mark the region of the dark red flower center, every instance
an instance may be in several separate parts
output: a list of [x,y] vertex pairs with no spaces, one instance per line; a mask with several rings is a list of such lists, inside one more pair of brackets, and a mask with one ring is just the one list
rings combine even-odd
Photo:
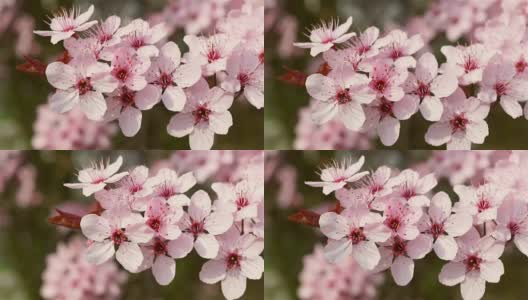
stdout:
[[490,202],[486,199],[482,198],[482,200],[481,198],[477,204],[478,211],[479,213],[490,208],[491,206]]
[[407,200],[408,200],[413,197],[417,195],[416,194],[414,190],[409,188],[407,188],[403,191],[402,196],[402,197],[406,199]]
[[158,232],[161,225],[161,220],[158,218],[151,218],[147,220],[147,225],[155,231]]
[[240,73],[237,78],[243,88],[244,87],[249,84],[250,79],[249,75],[245,73]]
[[171,74],[162,73],[159,78],[159,85],[164,89],[168,88],[168,87],[173,85],[173,78]]
[[380,113],[382,118],[393,114],[393,107],[394,103],[385,99],[386,98],[382,98],[381,101],[380,106],[379,104],[378,109]]
[[518,233],[519,233],[520,229],[520,228],[519,224],[518,224],[514,222],[509,222],[507,226],[510,231],[512,236],[513,236]]
[[467,273],[468,272],[475,270],[479,270],[480,268],[480,264],[482,261],[483,260],[476,255],[469,255],[464,261],[464,263],[466,266]]
[[228,269],[239,268],[240,266],[241,261],[242,257],[237,253],[231,253],[227,256],[226,260],[227,266]]
[[85,78],[78,81],[76,86],[79,92],[79,95],[84,95],[89,92],[93,90],[93,85],[92,87],[90,78]]
[[443,224],[435,223],[431,225],[430,232],[433,235],[434,239],[439,238],[437,237],[443,234],[444,234],[444,226]]
[[364,234],[362,229],[360,228],[356,228],[352,230],[349,235],[349,238],[352,242],[352,244],[356,244],[362,241],[364,241],[366,240],[366,236]]
[[515,66],[517,73],[523,73],[525,70],[527,66],[528,68],[528,64],[524,59],[520,59],[515,65]]
[[390,217],[385,220],[385,225],[393,231],[396,232],[399,228],[401,224],[401,222],[399,218],[395,217]]
[[463,114],[456,115],[450,122],[453,132],[460,131],[465,131],[466,129],[467,124],[468,126],[469,121],[465,116],[465,114],[461,113]]
[[129,72],[127,68],[118,68],[114,70],[112,72],[115,78],[116,78],[122,82],[126,81],[129,75]]
[[165,242],[158,238],[157,238],[154,243],[152,248],[156,255],[165,255],[167,252],[167,246]]
[[208,106],[204,105],[201,105],[192,113],[194,117],[194,121],[196,125],[197,124],[203,121],[206,122],[210,121],[209,120],[209,115],[211,114],[211,110],[206,107]]
[[404,255],[406,252],[406,245],[405,241],[397,237],[393,239],[395,240],[394,241],[392,245],[392,250],[393,254],[396,258],[396,256]]
[[145,43],[143,39],[136,38],[132,41],[131,46],[136,50],[146,45],[145,44]]
[[377,79],[375,80],[374,80],[372,84],[373,84],[374,89],[379,92],[382,93],[384,92],[387,86],[387,81],[384,79]]
[[211,63],[221,58],[221,54],[220,53],[217,49],[213,48],[212,49],[211,48],[207,54],[207,58],[209,63]]
[[203,222],[192,222],[192,223],[189,229],[192,234],[196,237],[200,234],[204,232],[205,232],[204,226]]
[[339,105],[340,104],[345,104],[350,102],[351,101],[352,101],[349,91],[349,89],[345,89],[340,91],[336,94],[335,98]]
[[240,210],[245,207],[249,205],[249,200],[245,197],[239,197],[236,201],[237,210]]
[[417,95],[422,99],[431,94],[430,89],[430,85],[422,82],[420,82],[416,91]]
[[122,105],[125,106],[132,106],[135,104],[135,100],[136,92],[129,89],[127,87],[123,87],[121,90],[119,99],[120,99]]
[[403,54],[402,50],[398,48],[394,48],[394,50],[393,48],[390,54],[390,58],[394,60],[395,60],[403,56]]
[[128,240],[128,239],[123,229],[118,229],[114,231],[111,236],[111,239],[116,246],[118,246],[124,242],[127,242]]
[[495,90],[497,94],[497,96],[502,96],[506,94],[507,90],[507,84],[505,83],[496,83],[494,87]]
[[470,57],[466,59],[463,66],[466,73],[470,72],[471,71],[475,70],[479,68],[477,61]]

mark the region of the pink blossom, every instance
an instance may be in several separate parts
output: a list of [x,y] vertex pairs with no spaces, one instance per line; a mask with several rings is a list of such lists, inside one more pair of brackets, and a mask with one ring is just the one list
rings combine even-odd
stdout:
[[458,77],[459,81],[459,84],[464,86],[480,82],[482,79],[483,71],[488,62],[491,57],[490,53],[483,44],[473,44],[467,47],[457,46],[459,47],[448,46],[444,46],[440,49],[448,61],[442,66],[444,73],[450,73]]
[[502,262],[499,258],[503,254],[504,248],[504,244],[496,241],[489,236],[481,238],[479,234],[475,228],[471,228],[466,234],[457,240],[459,249],[456,258],[451,262],[443,266],[438,280],[443,284],[449,286],[460,284],[461,293],[464,300],[477,300],[482,298],[484,294],[486,282],[498,283],[504,271],[504,267]]
[[433,242],[424,235],[419,235],[415,238],[407,241],[398,236],[392,237],[386,242],[382,244],[379,250],[380,252],[381,258],[379,263],[374,270],[374,272],[385,270],[389,268],[395,283],[400,286],[407,286],[414,276],[414,259],[421,259],[431,251]]
[[355,260],[351,256],[340,264],[333,264],[328,262],[324,256],[324,251],[322,245],[318,244],[314,248],[313,252],[303,257],[303,268],[299,276],[300,285],[296,292],[299,299],[306,300],[322,299],[329,300],[342,300],[343,295],[364,300],[370,300],[377,299],[379,288],[384,281],[384,275],[380,273],[375,274],[360,267]]
[[247,279],[254,280],[260,280],[264,271],[264,260],[260,255],[264,249],[264,241],[249,234],[240,236],[236,230],[232,230],[223,235],[220,241],[220,249],[217,256],[203,265],[199,275],[201,281],[208,284],[214,284],[221,281],[221,287],[224,297],[229,300],[240,298],[245,292]]
[[423,213],[421,207],[411,207],[400,201],[395,200],[388,203],[384,212],[384,220],[383,222],[388,229],[392,232],[394,236],[397,236],[405,240],[415,240],[420,233],[417,226],[420,219]]
[[314,187],[323,187],[323,193],[327,195],[333,192],[342,188],[348,184],[356,181],[360,179],[369,173],[369,171],[359,172],[364,163],[364,158],[362,155],[357,162],[353,163],[347,160],[344,160],[340,163],[335,162],[331,165],[325,168],[321,172],[321,181],[312,182],[310,181],[304,183]]
[[193,86],[187,90],[187,102],[182,112],[173,116],[167,128],[169,134],[176,137],[183,137],[189,134],[189,141],[191,149],[196,150],[207,150],[212,148],[215,134],[225,135],[233,124],[231,113],[228,110],[232,105],[234,99],[232,94],[227,93],[220,88],[216,87],[210,89],[207,82],[202,78]]
[[350,42],[353,49],[361,56],[366,58],[370,58],[376,56],[379,52],[379,48],[381,47],[379,39],[379,29],[376,27],[369,27],[357,37],[353,37]]
[[85,215],[81,220],[80,226],[82,231],[85,236],[94,242],[87,248],[86,257],[88,261],[97,265],[106,262],[115,254],[118,261],[126,270],[133,272],[141,265],[143,258],[141,250],[137,243],[146,243],[152,239],[154,231],[144,224],[143,216],[131,212],[125,209],[118,209],[114,210],[107,210],[100,216],[93,214]]
[[70,38],[65,40],[63,44],[66,51],[68,51],[68,55],[72,58],[69,64],[72,65],[88,60],[96,61],[102,58],[101,53],[103,49],[102,46],[96,38],[86,38],[82,39]]
[[152,85],[147,85],[144,89],[137,91],[132,90],[125,86],[120,87],[107,97],[107,111],[104,117],[105,121],[112,121],[118,119],[119,126],[126,137],[133,137],[138,133],[141,127],[142,117],[142,111],[150,109],[159,102],[161,95],[161,91]]
[[402,85],[406,80],[408,75],[407,71],[394,66],[383,60],[379,60],[373,67],[370,77],[371,80],[369,84],[370,88],[376,93],[378,97],[383,97],[388,100],[393,102],[400,101],[405,95]]
[[151,194],[153,190],[152,183],[154,182],[148,180],[149,176],[149,171],[147,167],[143,166],[137,166],[129,172],[128,176],[119,181],[119,187],[132,196],[137,197],[143,197]]
[[167,30],[163,22],[152,27],[150,27],[149,23],[141,19],[136,19],[116,32],[116,35],[122,37],[122,45],[126,47],[130,47],[134,49],[140,57],[147,58],[159,55],[159,51],[155,45],[167,35]]
[[153,188],[153,193],[149,196],[163,198],[167,201],[172,201],[176,203],[180,203],[182,205],[188,205],[189,199],[184,193],[190,190],[196,183],[196,179],[192,172],[185,173],[180,176],[173,170],[167,168],[163,168],[158,171],[157,175],[148,179],[145,183]]
[[175,240],[182,234],[178,223],[183,215],[183,210],[181,206],[174,206],[168,205],[165,199],[159,197],[157,198],[152,198],[148,203],[145,213],[145,224],[147,225],[160,237],[167,240]]
[[471,143],[482,144],[489,133],[488,125],[485,120],[489,112],[490,107],[481,103],[479,100],[473,97],[466,99],[463,89],[458,88],[455,93],[444,100],[444,111],[440,120],[429,127],[425,137],[426,142],[434,146],[438,146],[447,143],[447,150],[469,150],[471,147]]
[[99,265],[94,265],[88,262],[84,256],[86,240],[76,236],[66,242],[62,242],[58,243],[56,251],[46,256],[46,267],[42,274],[42,285],[40,289],[40,296],[44,299],[48,300],[65,299],[100,299],[115,300],[119,299],[122,293],[121,288],[128,278],[127,273],[119,269],[118,265],[112,261]]
[[449,96],[454,93],[458,86],[458,81],[456,77],[450,74],[438,75],[438,64],[436,58],[430,53],[424,53],[418,61],[415,74],[410,73],[404,86],[406,93],[418,98],[421,101],[420,110],[425,119],[429,121],[438,121],[441,117],[443,110],[441,99]]
[[205,76],[211,76],[218,72],[225,71],[227,67],[227,61],[236,45],[234,40],[226,34],[220,34],[216,34],[209,37],[204,37],[192,35],[185,36],[183,40],[189,47],[189,52],[184,55],[184,59],[189,63],[200,65]]
[[394,30],[378,41],[378,45],[383,48],[380,54],[381,58],[391,59],[397,67],[405,69],[414,67],[416,64],[416,60],[411,56],[414,54],[424,46],[424,42],[419,34],[413,36],[409,38],[406,32],[399,30]]
[[505,112],[513,118],[517,118],[523,115],[523,110],[519,102],[528,100],[528,82],[526,79],[522,79],[516,76],[517,72],[512,62],[505,61],[499,56],[494,56],[484,70],[482,82],[478,98],[485,103],[495,102],[499,97],[500,103]]
[[455,204],[454,210],[458,213],[465,213],[475,217],[474,220],[475,224],[481,224],[487,221],[493,220],[497,218],[497,209],[501,204],[506,194],[505,190],[499,188],[492,184],[485,184],[477,187],[458,185],[453,188],[461,200]]
[[168,110],[173,111],[180,111],[184,108],[186,101],[186,96],[183,89],[192,86],[201,78],[200,66],[192,63],[180,64],[181,60],[181,53],[179,47],[173,42],[167,42],[161,49],[160,55],[152,64],[146,75],[149,83],[158,89],[163,103]]
[[69,38],[77,32],[83,32],[99,22],[95,21],[88,21],[94,12],[94,7],[92,4],[87,11],[81,14],[79,9],[73,9],[68,12],[64,9],[50,18],[51,23],[50,24],[51,31],[34,31],[35,34],[46,37],[51,36],[51,43],[56,44],[61,41]]
[[311,49],[310,54],[314,57],[321,53],[325,52],[329,50],[337,44],[343,43],[355,36],[355,33],[347,33],[351,26],[353,21],[352,17],[349,17],[345,23],[341,25],[338,25],[338,21],[333,20],[327,23],[323,22],[319,26],[315,26],[310,32],[309,39],[310,37],[310,42],[304,43],[294,43],[295,46],[302,48],[306,48]]
[[263,190],[263,185],[254,180],[242,180],[235,184],[225,183],[213,183],[211,187],[217,194],[218,198],[218,202],[215,205],[218,210],[233,213],[236,221],[240,221],[246,219],[256,218],[258,213],[258,206],[263,200],[264,191]]
[[433,246],[434,251],[439,258],[445,260],[453,260],[457,254],[458,248],[457,244],[454,238],[464,234],[472,227],[472,218],[469,214],[461,213],[451,214],[452,203],[448,195],[444,192],[438,192],[432,199],[428,212],[419,223],[419,228],[422,233],[434,243]]
[[122,157],[120,155],[114,163],[105,165],[101,162],[98,167],[95,163],[92,167],[79,171],[78,178],[81,183],[67,183],[63,186],[74,189],[83,189],[83,196],[89,196],[94,193],[103,189],[108,184],[117,182],[129,174],[126,172],[116,173],[122,165],[123,161]]
[[227,66],[226,68],[227,76],[221,86],[226,91],[234,94],[238,92],[243,92],[246,99],[254,106],[258,109],[264,108],[264,64],[261,63],[258,52],[249,51],[246,49],[239,49],[234,51],[227,61]]
[[418,109],[418,99],[411,97],[405,97],[397,102],[393,102],[383,97],[375,100],[365,108],[366,120],[364,127],[367,130],[374,130],[379,137],[383,145],[387,146],[391,146],[395,144],[399,137],[400,131],[400,120],[408,120]]
[[361,209],[347,209],[339,214],[331,212],[322,214],[319,220],[319,223],[322,233],[329,238],[327,246],[325,248],[325,256],[329,261],[334,263],[342,261],[346,257],[352,255],[354,258],[364,269],[371,270],[378,264],[380,257],[376,242],[385,242],[391,235],[391,231],[382,224],[383,217],[376,213],[371,213],[365,208]]
[[421,177],[415,170],[407,169],[402,171],[399,175],[392,179],[391,178],[392,184],[395,184],[394,191],[390,198],[400,199],[409,205],[418,207],[429,206],[430,201],[426,194],[430,192],[437,184],[437,180],[434,173]]
[[372,197],[382,197],[388,195],[392,192],[393,188],[397,183],[393,180],[391,180],[391,169],[386,166],[381,166],[369,175],[365,176],[362,180],[360,184],[360,189],[366,189]]
[[109,76],[109,69],[107,65],[87,59],[80,62],[76,65],[67,65],[61,62],[50,63],[46,69],[46,74],[48,81],[58,90],[50,99],[50,105],[51,109],[59,113],[68,112],[79,104],[81,109],[89,119],[98,121],[101,120],[107,108],[103,95],[103,93],[109,93],[115,90],[117,83],[113,78]]
[[496,218],[497,226],[492,234],[492,236],[502,242],[506,242],[512,239],[517,248],[524,254],[528,256],[528,208],[526,202],[523,200],[511,197],[503,202],[498,209]]
[[103,22],[99,25],[92,29],[91,36],[97,40],[99,44],[103,47],[110,47],[114,46],[120,42],[121,40],[120,36],[116,34],[121,24],[121,19],[117,16],[110,16]]
[[174,240],[166,240],[160,237],[155,237],[148,242],[140,245],[141,250],[144,258],[140,267],[134,272],[140,272],[150,268],[152,268],[152,273],[157,283],[164,286],[170,284],[176,275],[176,264],[175,259],[185,258],[192,250],[193,244],[193,240],[181,235],[180,237]]
[[352,68],[343,67],[332,71],[328,76],[317,74],[310,75],[306,81],[306,86],[308,93],[318,101],[314,107],[312,113],[312,118],[316,123],[321,124],[325,123],[331,120],[336,119],[343,123],[348,129],[357,131],[361,128],[365,120],[365,115],[362,105],[370,103],[374,100],[375,95],[368,86],[369,80],[366,76],[355,72]]
[[188,211],[184,215],[181,221],[180,226],[183,235],[194,238],[194,248],[201,257],[206,258],[213,258],[217,256],[219,249],[219,245],[216,236],[225,232],[230,228],[233,223],[233,218],[232,214],[223,212],[213,212],[211,209],[211,200],[208,194],[204,190],[199,190],[192,195]]
[[137,55],[133,49],[129,48],[120,48],[114,52],[114,56],[111,65],[112,68],[111,73],[114,78],[119,81],[121,86],[125,86],[131,90],[136,91],[143,90],[147,85],[145,74],[148,70],[151,64],[150,59]]

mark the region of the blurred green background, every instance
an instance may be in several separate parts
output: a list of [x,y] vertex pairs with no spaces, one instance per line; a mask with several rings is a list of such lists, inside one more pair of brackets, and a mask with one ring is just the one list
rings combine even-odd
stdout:
[[[15,36],[11,30],[3,33],[0,30],[0,125],[2,129],[0,136],[0,149],[31,149],[31,138],[33,134],[33,124],[36,118],[36,107],[40,104],[46,103],[48,95],[54,91],[44,77],[19,72],[15,70],[15,66],[24,62],[22,58],[17,56],[15,52]],[[134,18],[147,18],[149,14],[161,12],[169,0],[130,0],[118,1],[96,0],[15,0],[19,14],[27,14],[35,18],[35,25],[37,29],[45,30],[49,27],[44,21],[61,7],[69,8],[73,6],[80,6],[84,11],[92,3],[95,7],[95,13],[92,20],[102,20],[111,15],[119,15],[122,19],[122,24],[126,24]],[[112,149],[189,149],[188,137],[178,139],[169,135],[166,130],[166,126],[174,113],[168,111],[160,103],[151,110],[144,112],[141,130],[134,138],[125,138],[120,131],[114,136]],[[214,149],[263,149],[263,123],[264,113],[249,105],[245,99],[235,102],[231,111],[235,123],[226,136],[215,136]],[[42,52],[34,57],[44,62],[51,61],[63,52],[62,44],[52,45],[47,38],[35,36],[35,40]],[[184,31],[178,30],[170,39],[178,44],[184,53],[189,50],[183,42]]]
[[[316,244],[326,244],[326,239],[315,229],[288,221],[287,217],[302,208],[314,210],[323,205],[335,205],[336,199],[331,196],[325,196],[320,189],[307,186],[304,181],[316,181],[320,178],[316,173],[325,165],[335,159],[339,160],[345,157],[350,157],[355,161],[362,155],[366,156],[363,170],[373,170],[382,165],[401,170],[426,160],[431,156],[431,151],[398,151],[378,150],[374,151],[280,151],[281,163],[278,167],[288,164],[294,167],[299,173],[296,188],[302,195],[305,203],[300,206],[283,209],[277,206],[276,192],[278,185],[272,181],[266,184],[265,204],[266,212],[266,240],[265,299],[282,300],[298,299],[297,292],[299,285],[298,277],[303,267],[303,256],[312,253]],[[395,284],[388,270],[384,273],[385,279],[378,291],[378,299],[389,300],[432,300],[461,299],[459,286],[453,287],[444,286],[436,279],[445,262],[437,258],[433,253],[429,253],[424,259],[416,260],[413,280],[407,287],[400,287]],[[484,300],[501,300],[506,299],[517,300],[526,299],[528,288],[523,283],[528,276],[528,258],[510,245],[501,258],[505,268],[505,273],[498,284],[487,283]],[[446,179],[442,179],[434,191],[446,191],[453,201],[458,201]]]
[[[299,22],[299,28],[296,41],[307,41],[306,30],[322,20],[328,20],[337,17],[344,21],[349,15],[354,18],[351,31],[357,32],[362,31],[371,26],[378,26],[383,33],[383,27],[395,25],[405,26],[410,17],[423,15],[433,0],[278,0],[278,20],[285,16],[290,15],[294,16]],[[276,25],[267,32],[265,39],[267,68],[266,73],[266,84],[265,91],[267,108],[265,112],[265,149],[293,149],[294,130],[298,120],[298,111],[309,104],[309,96],[304,88],[289,85],[278,80],[279,76],[285,73],[285,67],[306,72],[314,59],[309,55],[309,51],[300,50],[300,55],[281,58],[277,51],[281,32]],[[487,120],[490,128],[490,134],[483,145],[473,145],[471,149],[527,149],[528,141],[525,137],[524,132],[528,131],[528,121],[522,117],[515,120],[504,113],[498,105],[493,108]],[[434,149],[424,141],[425,134],[430,124],[418,113],[409,120],[401,122],[401,130],[399,139],[393,147],[384,147],[377,138],[373,146],[377,149]],[[435,55],[440,63],[446,61],[439,51],[441,46],[449,43],[442,33],[434,39],[431,44]],[[461,39],[457,44],[466,44],[466,40]]]
[[[123,155],[124,164],[121,169],[126,170],[141,164],[148,166],[161,159],[170,157],[171,151],[102,151],[23,151],[26,162],[32,164],[37,170],[37,189],[42,195],[42,203],[34,207],[22,208],[14,201],[17,186],[10,180],[8,189],[1,196],[0,209],[7,213],[9,220],[7,225],[0,226],[0,300],[18,300],[41,299],[39,292],[42,284],[41,277],[46,264],[45,258],[50,253],[55,252],[58,243],[83,234],[79,231],[60,230],[55,226],[48,223],[47,219],[57,206],[70,201],[81,204],[88,205],[93,203],[94,197],[84,197],[79,190],[71,190],[62,185],[66,182],[76,182],[76,175],[78,171],[92,162],[107,159],[115,160],[118,155]],[[194,251],[188,256],[176,261],[176,277],[169,286],[161,286],[157,284],[150,270],[137,274],[128,274],[128,280],[122,287],[122,300],[171,299],[224,299],[220,290],[220,284],[208,285],[201,282],[198,277],[201,267],[206,260],[200,257]],[[248,280],[246,293],[242,299],[262,299],[263,291],[263,281]],[[210,182],[195,187],[187,194],[191,195],[195,190],[202,189],[213,195],[213,191],[209,188]]]

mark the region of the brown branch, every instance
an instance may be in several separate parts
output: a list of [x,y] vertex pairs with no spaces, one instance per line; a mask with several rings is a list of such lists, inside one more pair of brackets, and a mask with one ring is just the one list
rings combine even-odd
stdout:
[[[17,65],[16,68],[18,71],[45,76],[45,72],[48,65],[40,60],[33,58],[29,56],[23,56],[26,61],[25,63]],[[72,57],[69,55],[68,51],[64,51],[61,55],[57,57],[56,62],[62,62],[67,64],[71,61]]]
[[[286,73],[278,77],[279,80],[289,84],[302,87],[305,86],[305,83],[308,76],[307,74],[301,71],[288,68],[289,67],[283,67],[286,71]],[[328,75],[332,69],[331,68],[329,64],[325,62],[325,63],[321,64],[316,73],[324,75]]]
[[15,66],[18,71],[35,74],[40,75],[45,75],[45,71],[48,65],[40,61],[29,56],[24,56],[26,62],[22,64]]
[[[62,211],[63,210],[55,209],[58,215],[48,218],[48,221],[52,224],[65,227],[72,229],[80,229],[80,223],[83,216],[81,216]],[[97,201],[94,209],[87,214],[93,214],[100,215],[104,210]]]
[[[303,209],[299,211],[289,216],[288,215],[288,220],[296,223],[313,227],[319,227],[319,222],[320,214],[319,214],[315,212]],[[334,212],[339,213],[343,211],[343,209],[339,202],[337,202],[334,208],[328,211],[329,212]]]

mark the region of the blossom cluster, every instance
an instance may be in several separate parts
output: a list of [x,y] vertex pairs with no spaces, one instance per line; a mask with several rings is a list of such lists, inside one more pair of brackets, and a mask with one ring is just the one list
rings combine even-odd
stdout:
[[[342,124],[349,131],[376,134],[384,146],[393,146],[399,138],[401,123],[419,112],[425,120],[432,122],[425,135],[425,141],[432,146],[447,145],[447,149],[470,149],[472,144],[483,144],[489,133],[487,118],[492,108],[499,103],[506,114],[515,119],[523,116],[522,102],[528,101],[527,57],[525,52],[527,11],[519,8],[527,5],[511,1],[469,1],[437,1],[430,17],[424,19],[437,25],[429,33],[427,25],[415,34],[410,34],[413,30],[394,29],[384,34],[376,27],[370,27],[359,33],[349,32],[353,21],[351,17],[341,24],[336,20],[315,25],[308,33],[309,42],[295,43],[297,47],[308,48],[312,56],[322,55],[324,63],[320,69],[306,78],[305,84],[308,94],[315,100],[311,107],[312,122],[322,125],[332,121]],[[445,45],[440,50],[446,60],[443,64],[425,46],[440,30],[447,30],[448,36],[454,41],[464,34],[470,36],[471,43],[457,46]],[[456,30],[450,20],[456,20],[461,27]],[[528,108],[525,104],[524,116],[528,119]],[[480,21],[475,20],[461,13],[470,14]],[[414,27],[423,23],[416,21]]]
[[[447,286],[459,285],[463,299],[481,299],[485,292],[486,283],[498,283],[505,270],[501,258],[507,245],[511,244],[524,254],[528,256],[528,205],[524,199],[528,188],[525,172],[528,156],[526,152],[501,152],[488,154],[490,167],[483,169],[479,182],[472,184],[464,180],[452,187],[459,200],[454,203],[444,191],[432,192],[438,182],[435,173],[422,174],[412,169],[406,169],[399,172],[384,165],[372,172],[361,171],[364,161],[363,156],[356,162],[345,161],[323,168],[321,172],[321,181],[305,182],[310,186],[321,187],[325,196],[334,193],[339,205],[333,210],[322,214],[318,221],[321,232],[329,239],[323,251],[328,262],[337,263],[352,257],[363,269],[376,273],[389,269],[396,285],[405,286],[413,279],[415,262],[432,252],[440,259],[446,261],[438,277],[439,282]],[[495,154],[494,163],[491,158]]]
[[384,278],[382,274],[374,274],[361,268],[351,257],[347,258],[340,264],[333,264],[328,262],[325,258],[323,246],[319,244],[315,246],[313,253],[306,255],[303,259],[303,271],[299,274],[300,286],[297,292],[299,298],[305,300],[321,300],[325,299],[330,300],[361,299],[366,300],[375,299],[378,294],[378,288],[383,282]]
[[[88,262],[95,265],[106,263],[114,256],[119,264],[126,270],[132,273],[142,272],[150,269],[156,281],[161,285],[169,285],[176,276],[176,260],[184,258],[194,249],[199,256],[207,260],[202,267],[199,277],[202,282],[209,284],[221,283],[222,291],[226,299],[239,299],[245,292],[247,279],[259,281],[264,270],[264,261],[261,255],[264,249],[263,210],[263,165],[259,170],[248,165],[245,174],[235,181],[220,181],[210,184],[216,196],[214,202],[207,191],[195,188],[197,180],[193,172],[179,173],[169,168],[161,168],[152,176],[146,166],[137,166],[126,172],[118,172],[124,160],[120,156],[115,162],[108,164],[101,163],[79,171],[77,183],[68,183],[64,186],[74,189],[81,189],[84,196],[94,196],[102,211],[85,215],[79,220],[82,233],[89,239],[85,257]],[[187,195],[191,189],[195,190],[191,196]]]
[[107,149],[111,147],[111,138],[115,135],[117,128],[112,124],[97,122],[88,119],[79,108],[74,108],[66,113],[60,114],[50,109],[49,104],[42,104],[37,109],[37,118],[33,125],[34,133],[32,140],[32,148],[42,150],[75,150],[98,149]]
[[26,161],[26,157],[22,151],[8,150],[2,150],[0,153],[0,194],[6,193],[11,187],[16,186],[15,191],[15,198],[17,206],[23,208],[34,206],[40,204],[42,200],[42,196],[37,189],[37,172],[35,166]]
[[52,300],[59,299],[86,300],[84,299],[109,299],[107,300],[119,299],[121,292],[120,286],[126,281],[127,277],[126,272],[120,270],[114,262],[109,262],[96,266],[88,262],[84,255],[86,241],[79,237],[75,237],[66,243],[60,243],[57,247],[56,252],[48,255],[46,259],[46,268],[42,276],[43,283],[40,293],[43,298]]
[[128,137],[135,136],[141,128],[142,112],[151,109],[161,101],[168,111],[175,112],[167,127],[168,134],[180,138],[189,135],[190,149],[209,149],[213,146],[215,134],[226,135],[233,124],[233,118],[230,111],[235,99],[243,97],[258,109],[264,107],[264,69],[263,8],[261,4],[249,0],[217,20],[215,33],[208,36],[192,34],[186,35],[183,40],[190,51],[184,53],[176,43],[169,41],[169,29],[165,23],[150,23],[141,19],[136,19],[123,26],[120,17],[113,15],[102,22],[90,21],[95,9],[93,5],[84,13],[77,9],[60,11],[50,18],[50,31],[34,31],[41,36],[50,37],[52,45],[62,42],[66,51],[61,60],[49,64],[44,71],[49,82],[57,90],[51,97],[49,103],[51,109],[58,113],[65,113],[78,107],[88,119],[100,122],[109,122],[117,120],[124,135]]

